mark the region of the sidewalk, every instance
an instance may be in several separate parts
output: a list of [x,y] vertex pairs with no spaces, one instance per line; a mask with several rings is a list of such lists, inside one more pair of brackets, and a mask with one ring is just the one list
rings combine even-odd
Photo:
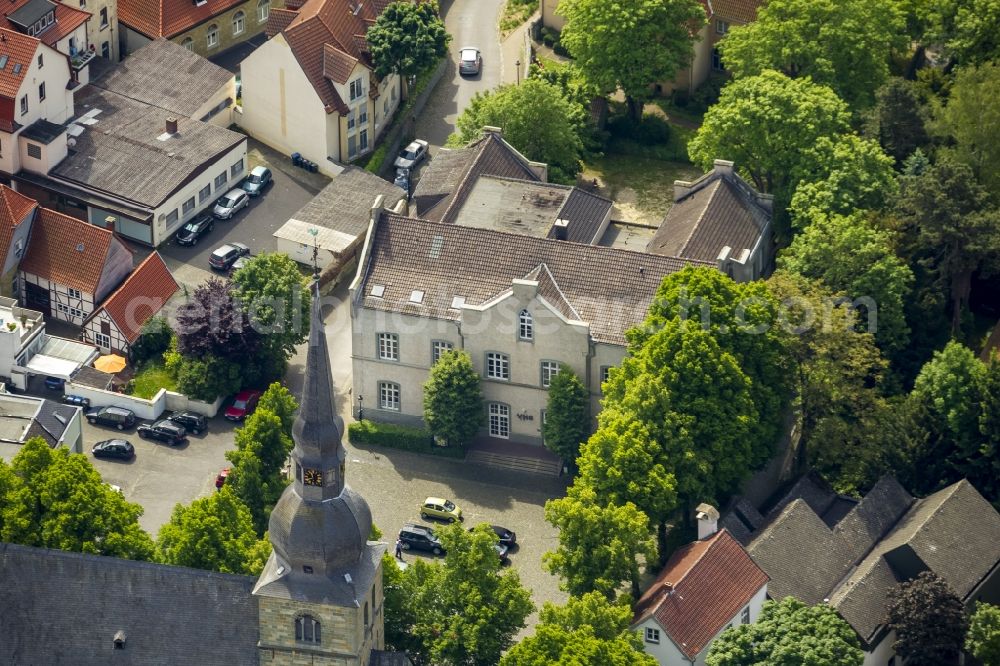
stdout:
[[501,84],[513,84],[518,83],[518,76],[516,63],[520,61],[521,79],[525,78],[527,67],[528,57],[524,50],[525,34],[529,25],[540,17],[540,12],[536,12],[525,22],[509,34],[501,43],[502,64],[501,69]]

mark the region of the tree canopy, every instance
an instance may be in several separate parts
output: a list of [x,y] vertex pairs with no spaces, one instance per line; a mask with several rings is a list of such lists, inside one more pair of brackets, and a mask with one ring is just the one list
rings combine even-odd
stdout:
[[925,570],[913,580],[899,584],[890,594],[887,606],[888,626],[896,632],[895,652],[908,664],[915,666],[945,666],[958,663],[968,624],[963,603],[945,582],[934,573]]
[[[955,143],[947,152],[969,167],[979,182],[989,191],[993,192],[995,201],[1000,199],[995,193],[1000,192],[1000,172],[996,169],[1000,161],[1000,96],[996,95],[1000,87],[1000,62],[985,62],[977,67],[969,66],[957,69],[947,101],[936,113],[936,129],[946,139]],[[996,2],[998,17],[1000,21],[1000,2]]]
[[977,602],[975,610],[970,619],[970,624],[965,644],[965,650],[969,652],[985,666],[1000,666],[1000,607],[982,602]]
[[549,387],[545,419],[541,426],[541,430],[545,446],[570,464],[574,464],[579,454],[581,443],[586,440],[591,431],[590,400],[589,392],[579,377],[567,365],[561,365],[559,372],[552,378]]
[[211,355],[241,362],[256,355],[261,345],[260,336],[252,327],[248,318],[234,299],[227,283],[216,277],[212,277],[195,289],[191,299],[180,307],[177,314],[177,337],[176,350],[185,357],[200,358]]
[[561,0],[556,11],[567,19],[559,40],[573,57],[579,70],[592,86],[606,94],[621,89],[625,95],[633,120],[641,120],[643,103],[651,97],[652,84],[671,80],[691,62],[696,35],[706,19],[704,10],[697,0],[624,0],[620,2],[606,2],[602,0]]
[[384,78],[393,73],[406,77],[414,76],[433,67],[442,58],[446,56],[451,39],[438,13],[437,2],[424,1],[420,2],[393,2],[386,7],[364,35],[370,49],[377,77]]
[[913,83],[898,77],[891,77],[876,91],[875,104],[866,120],[865,134],[879,141],[885,152],[894,159],[897,166],[901,166],[906,158],[913,154],[916,149],[926,146],[930,139],[927,129],[927,121],[925,105]]
[[428,379],[424,386],[424,420],[431,433],[449,446],[465,446],[476,435],[485,418],[480,379],[474,368],[467,352],[458,350],[444,351],[431,368]]
[[790,596],[780,601],[766,601],[757,622],[728,628],[713,642],[706,659],[707,666],[776,666],[780,664],[795,664],[803,666],[861,666],[865,659],[854,630],[828,605],[807,606]]

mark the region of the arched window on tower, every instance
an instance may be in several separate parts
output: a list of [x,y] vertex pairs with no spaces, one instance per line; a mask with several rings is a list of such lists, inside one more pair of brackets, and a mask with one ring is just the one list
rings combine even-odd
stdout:
[[321,627],[319,621],[310,615],[301,615],[295,619],[295,640],[299,642],[318,644],[321,642]]
[[369,625],[369,605],[367,600],[364,605],[363,613],[364,617],[364,626],[366,630]]
[[526,309],[519,312],[519,339],[524,340],[533,340],[533,320],[531,314]]

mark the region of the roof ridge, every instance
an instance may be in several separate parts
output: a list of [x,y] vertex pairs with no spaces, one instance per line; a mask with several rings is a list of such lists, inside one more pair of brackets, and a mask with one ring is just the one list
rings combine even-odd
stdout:
[[569,308],[577,321],[582,321],[582,318],[577,310],[563,291],[555,277],[548,267],[546,262],[541,262],[539,266],[545,273],[561,298]]

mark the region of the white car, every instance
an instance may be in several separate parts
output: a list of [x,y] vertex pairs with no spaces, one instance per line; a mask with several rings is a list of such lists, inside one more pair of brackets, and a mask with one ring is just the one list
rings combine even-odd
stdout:
[[428,150],[428,141],[418,139],[411,142],[401,153],[395,160],[394,164],[395,168],[411,169],[427,156]]
[[213,216],[218,219],[230,219],[240,210],[249,204],[249,195],[242,189],[233,189],[221,197],[217,200],[213,210]]

